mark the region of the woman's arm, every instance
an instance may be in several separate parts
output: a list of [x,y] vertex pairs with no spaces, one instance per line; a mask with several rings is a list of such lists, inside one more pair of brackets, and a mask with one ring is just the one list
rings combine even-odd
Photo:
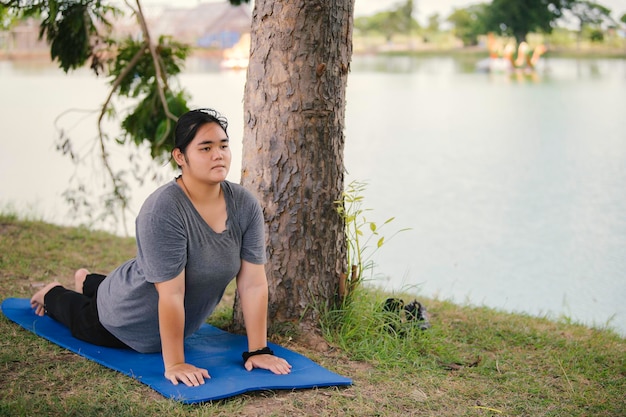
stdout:
[[197,386],[204,383],[204,378],[210,378],[207,370],[185,363],[184,348],[184,337],[185,315],[184,305],[185,287],[185,274],[184,270],[178,276],[171,280],[154,284],[159,295],[158,307],[159,325],[163,358],[165,370],[165,376],[176,386],[179,380],[188,386]]
[[[241,268],[237,276],[237,289],[240,297],[248,341],[248,350],[251,352],[267,347],[267,321],[268,287],[264,266],[242,260]],[[245,363],[246,369],[250,371],[254,368],[268,369],[276,374],[286,374],[290,372],[291,366],[286,360],[269,354],[251,356]]]

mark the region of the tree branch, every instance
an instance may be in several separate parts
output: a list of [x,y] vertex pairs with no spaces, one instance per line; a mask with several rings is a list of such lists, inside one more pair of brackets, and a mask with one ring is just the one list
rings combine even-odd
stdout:
[[145,40],[148,44],[155,68],[156,78],[157,85],[163,84],[163,87],[158,89],[159,96],[163,105],[163,109],[167,117],[173,121],[177,121],[177,117],[170,112],[167,103],[164,91],[168,88],[166,80],[164,77],[163,70],[154,45],[151,40],[147,25],[139,0],[136,0],[138,10],[137,16],[143,32]]
[[[157,84],[157,91],[165,114],[168,119],[175,122],[179,119],[175,115],[170,112],[165,95],[165,90],[169,89],[162,65],[161,61],[158,56],[154,45],[151,39],[150,35],[143,11],[139,0],[136,0],[137,10],[137,17],[142,29],[144,36],[149,48],[153,61],[155,69],[155,81]],[[156,142],[161,143],[166,140],[169,135],[171,129],[171,125],[168,121],[167,128],[161,137]]]
[[113,192],[122,203],[122,222],[124,226],[126,234],[128,234],[126,227],[125,214],[127,203],[126,199],[119,190],[118,180],[110,164],[104,141],[104,136],[102,128],[102,121],[112,99],[113,95],[116,91],[124,78],[132,71],[143,55],[148,47],[146,40],[144,46],[137,51],[137,52],[114,81],[107,97],[101,108],[101,111],[97,122],[98,128],[98,134],[103,164],[113,183],[114,188]]
[[[126,76],[133,70],[147,49],[149,50],[152,58],[155,69],[155,80],[157,89],[164,112],[169,119],[176,121],[177,119],[169,110],[164,92],[168,87],[161,63],[156,52],[155,46],[152,42],[145,18],[139,0],[136,0],[137,9],[133,8],[129,2],[125,1],[126,4],[136,15],[141,28],[144,39],[143,47],[138,50],[133,57],[114,81],[107,97],[101,108],[100,114],[98,118],[98,136],[103,164],[113,183],[113,192],[118,199],[122,202],[122,221],[126,229],[125,215],[125,211],[127,204],[127,200],[120,190],[119,182],[110,164],[108,154],[106,150],[105,139],[102,127],[102,122],[113,96]],[[164,137],[167,138],[170,131],[170,124],[168,123]]]

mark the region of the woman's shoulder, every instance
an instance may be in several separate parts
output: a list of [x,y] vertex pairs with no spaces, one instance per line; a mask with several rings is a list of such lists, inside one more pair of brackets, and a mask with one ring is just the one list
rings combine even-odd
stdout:
[[228,181],[223,181],[223,190],[228,194],[236,201],[241,201],[247,203],[253,203],[258,204],[258,200],[252,193],[252,192],[242,186],[242,185]]
[[263,217],[261,205],[258,199],[252,192],[241,185],[226,181],[223,181],[223,189],[225,194],[230,201],[229,205],[234,211],[235,215],[239,220],[240,225],[245,229],[249,223]]
[[143,204],[142,209],[151,211],[156,209],[160,211],[167,207],[179,206],[183,193],[179,186],[177,185],[175,179],[162,185],[150,194]]

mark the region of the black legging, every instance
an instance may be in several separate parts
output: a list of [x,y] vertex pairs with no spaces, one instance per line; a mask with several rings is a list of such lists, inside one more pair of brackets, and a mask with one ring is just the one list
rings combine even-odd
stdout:
[[52,318],[67,326],[70,330],[72,335],[78,339],[100,346],[119,348],[130,348],[113,335],[100,323],[97,308],[97,289],[106,276],[99,274],[88,274],[85,280],[82,294],[65,288],[61,285],[51,288],[44,298],[45,312]]

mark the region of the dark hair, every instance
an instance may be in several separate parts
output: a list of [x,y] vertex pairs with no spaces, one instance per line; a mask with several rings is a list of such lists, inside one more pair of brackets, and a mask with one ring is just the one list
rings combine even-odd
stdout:
[[175,140],[174,149],[177,148],[183,153],[194,138],[200,127],[209,123],[218,123],[227,135],[228,135],[227,131],[228,123],[226,118],[213,109],[205,108],[192,110],[180,116],[175,129]]

